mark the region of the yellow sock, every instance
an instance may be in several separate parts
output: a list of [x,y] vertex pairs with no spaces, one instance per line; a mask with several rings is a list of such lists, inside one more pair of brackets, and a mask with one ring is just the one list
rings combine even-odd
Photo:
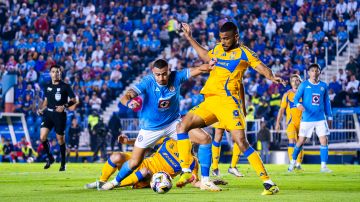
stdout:
[[289,143],[288,146],[288,151],[289,161],[293,160],[292,159],[292,155],[294,151],[295,144],[293,143]]
[[267,173],[267,172],[259,155],[252,147],[249,147],[244,153],[244,154],[247,158],[250,164],[255,170],[258,176],[264,181],[269,180],[270,178]]
[[218,165],[220,156],[221,147],[220,143],[213,141],[212,148],[212,164],[211,166],[213,170],[218,169]]
[[123,180],[121,181],[120,186],[122,186],[120,187],[133,185],[140,181],[144,178],[140,171],[137,171],[130,174],[130,175]]
[[303,159],[304,154],[304,150],[302,149],[299,154],[297,158],[297,163],[301,164]]
[[191,143],[189,139],[188,133],[181,133],[176,136],[178,137],[177,146],[179,154],[180,164],[183,170],[184,169],[189,169],[189,173],[191,171],[190,168],[190,160],[192,159],[191,156]]
[[241,153],[239,146],[236,144],[234,144],[233,148],[233,152],[232,156],[231,165],[232,168],[236,167],[237,164]]
[[111,162],[110,158],[109,158],[104,165],[102,169],[100,180],[100,181],[104,182],[108,181],[108,180],[112,174],[116,171],[117,167],[115,164]]

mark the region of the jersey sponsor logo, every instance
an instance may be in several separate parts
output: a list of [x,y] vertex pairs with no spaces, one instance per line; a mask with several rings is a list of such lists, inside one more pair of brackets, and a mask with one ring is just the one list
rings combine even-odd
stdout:
[[60,101],[61,99],[61,94],[60,93],[56,93],[55,95],[55,99],[56,101]]
[[158,108],[161,109],[168,109],[170,106],[170,100],[159,100],[158,104]]
[[319,105],[320,103],[320,94],[313,93],[312,96],[312,105]]

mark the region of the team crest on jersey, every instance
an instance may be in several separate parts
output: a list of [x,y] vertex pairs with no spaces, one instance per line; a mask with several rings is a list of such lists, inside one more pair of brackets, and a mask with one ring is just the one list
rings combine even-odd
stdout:
[[174,145],[172,142],[169,146],[170,149],[173,149]]
[[170,106],[170,100],[159,100],[158,104],[158,108],[161,109],[168,109]]
[[323,91],[324,91],[324,87],[321,87],[320,90]]
[[56,93],[55,95],[55,99],[56,101],[60,101],[61,99],[61,94],[60,93]]
[[233,112],[233,116],[234,118],[239,117],[239,110],[234,110]]
[[138,138],[138,142],[141,142],[143,140],[143,136],[141,135],[139,135]]
[[230,58],[231,60],[235,59],[236,52],[232,52],[231,56],[230,54]]
[[312,105],[319,105],[320,103],[320,94],[313,93],[312,96]]
[[61,91],[60,90],[60,88],[57,88],[57,92]]

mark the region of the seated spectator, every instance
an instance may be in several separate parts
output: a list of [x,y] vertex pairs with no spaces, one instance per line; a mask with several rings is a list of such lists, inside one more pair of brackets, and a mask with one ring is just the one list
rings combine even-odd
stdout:
[[359,80],[356,79],[355,75],[352,75],[350,78],[350,80],[347,85],[346,87],[346,91],[348,91],[349,92],[352,88],[352,92],[356,93],[358,92],[359,84]]
[[342,90],[342,86],[338,81],[336,76],[333,76],[332,82],[329,83],[329,90],[332,89],[335,94],[341,91]]

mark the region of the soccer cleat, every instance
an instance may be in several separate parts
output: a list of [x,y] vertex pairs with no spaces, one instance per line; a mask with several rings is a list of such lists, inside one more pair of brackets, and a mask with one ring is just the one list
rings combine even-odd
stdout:
[[279,192],[279,189],[277,185],[275,184],[273,185],[268,183],[264,183],[263,185],[265,189],[264,190],[261,194],[262,195],[271,195],[275,194]]
[[212,175],[215,176],[220,176],[220,171],[217,167],[217,169],[213,169],[212,171]]
[[177,181],[176,186],[180,188],[184,187],[186,184],[191,183],[194,179],[194,175],[193,177],[192,173],[188,172],[183,172],[185,173],[182,173],[179,180]]
[[294,171],[295,165],[292,163],[291,162],[288,168],[288,172],[293,172]]
[[65,165],[61,165],[59,170],[60,172],[65,171],[66,171],[66,166]]
[[46,169],[50,168],[51,164],[52,164],[56,161],[55,160],[53,156],[50,156],[47,161],[44,167],[44,169]]
[[87,189],[98,189],[102,188],[102,186],[107,182],[95,181],[97,182],[93,182],[85,185],[84,188]]
[[98,190],[111,190],[115,188],[115,185],[110,181],[111,182],[107,182],[100,187],[99,185]]
[[303,170],[301,166],[302,165],[296,165],[295,168],[297,171],[303,171]]
[[323,173],[330,173],[333,171],[331,170],[327,167],[323,167],[325,168],[321,168],[320,172]]
[[244,175],[240,172],[239,171],[237,168],[238,167],[231,168],[233,167],[229,167],[228,172],[228,173],[233,175],[237,177],[244,177]]
[[206,181],[208,182],[201,183],[200,188],[202,190],[206,190],[210,191],[215,192],[221,191],[222,189],[216,185],[211,181]]

